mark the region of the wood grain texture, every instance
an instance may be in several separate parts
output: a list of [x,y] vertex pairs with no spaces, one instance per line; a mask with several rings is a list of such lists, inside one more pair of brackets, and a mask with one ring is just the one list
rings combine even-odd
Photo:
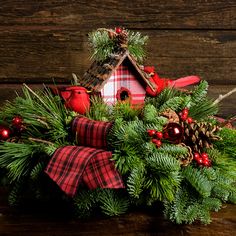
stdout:
[[26,210],[22,211],[7,207],[6,191],[0,190],[0,236],[24,236],[28,235],[33,236],[74,236],[78,235],[83,236],[96,236],[100,235],[107,236],[114,235],[137,236],[152,236],[156,235],[161,236],[180,236],[231,236],[236,234],[236,205],[224,205],[220,211],[212,213],[212,223],[209,225],[204,225],[197,223],[190,225],[176,225],[165,219],[164,219],[161,208],[156,206],[151,209],[145,210],[139,210],[117,217],[96,217],[86,220],[72,219],[68,213],[62,214],[63,212],[62,208],[53,208],[47,205],[39,206],[27,211]]
[[181,29],[185,28],[192,29],[235,29],[236,25],[236,4],[235,0],[199,0],[195,1],[177,0],[168,1],[164,0],[138,0],[134,1],[120,0],[109,0],[101,1],[97,0],[91,1],[61,0],[57,1],[47,0],[42,1],[22,0],[21,1],[15,0],[2,0],[0,8],[0,16],[1,28],[8,28],[13,29],[17,26],[19,30],[26,29],[43,29],[52,27],[55,29],[82,29],[86,30],[92,28],[122,25],[134,29],[141,29],[145,28],[154,29],[159,28]]
[[[29,82],[33,83],[52,82],[52,77],[58,82],[68,82],[71,78],[72,71],[81,77],[90,65],[90,55],[86,33],[82,31],[57,30],[43,31],[13,31],[5,30],[0,32],[0,83],[16,83]],[[163,77],[176,78],[187,75],[196,74],[213,84],[236,84],[236,31],[216,31],[212,30],[204,31],[195,31],[189,30],[185,31],[173,30],[169,31],[163,30],[140,30],[145,35],[149,35],[150,40],[147,46],[147,58],[144,64],[155,65],[158,73]]]

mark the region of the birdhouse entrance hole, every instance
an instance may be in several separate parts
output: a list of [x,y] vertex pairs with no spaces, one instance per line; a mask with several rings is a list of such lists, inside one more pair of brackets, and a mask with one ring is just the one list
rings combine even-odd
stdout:
[[118,101],[125,101],[129,99],[131,99],[131,95],[130,97],[131,94],[129,90],[125,88],[121,87],[123,88],[120,88],[117,92],[117,96],[116,96]]

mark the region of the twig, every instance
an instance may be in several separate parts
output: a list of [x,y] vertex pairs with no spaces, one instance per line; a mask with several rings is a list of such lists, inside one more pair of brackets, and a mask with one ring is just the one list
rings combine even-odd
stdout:
[[38,142],[50,145],[54,145],[55,144],[49,141],[44,140],[36,138],[29,137],[31,138],[27,138],[31,141]]
[[217,104],[227,97],[234,93],[235,91],[236,93],[236,86],[235,88],[231,90],[227,93],[223,95],[221,93],[219,96],[213,103],[214,105]]

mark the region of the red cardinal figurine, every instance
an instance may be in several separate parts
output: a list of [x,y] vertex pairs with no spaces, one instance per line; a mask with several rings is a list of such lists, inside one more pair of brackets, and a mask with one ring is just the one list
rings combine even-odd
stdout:
[[65,106],[70,109],[81,114],[84,114],[89,110],[90,106],[90,101],[89,97],[88,92],[86,89],[86,88],[78,86],[69,86],[71,87],[67,87],[64,91],[60,91],[60,93],[62,97],[65,101]]
[[146,91],[148,95],[155,97],[158,94],[165,88],[168,86],[171,87],[179,88],[180,87],[185,87],[185,86],[197,83],[201,80],[200,79],[198,76],[189,76],[177,79],[178,80],[173,80],[161,78],[158,75],[155,71],[155,70],[154,66],[147,66],[143,68],[145,72],[150,75],[150,82],[156,84],[156,90],[154,91],[148,86],[146,87]]

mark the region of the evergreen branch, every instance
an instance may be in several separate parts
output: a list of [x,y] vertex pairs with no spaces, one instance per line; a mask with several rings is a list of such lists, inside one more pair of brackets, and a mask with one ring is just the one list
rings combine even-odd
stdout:
[[193,186],[196,191],[204,197],[209,197],[211,193],[211,188],[212,188],[211,184],[208,179],[204,176],[202,175],[201,171],[198,170],[190,166],[188,166],[183,169],[182,173],[186,180],[187,181]]
[[129,202],[127,198],[123,196],[118,197],[118,193],[113,190],[109,189],[105,189],[100,193],[99,200],[101,205],[100,206],[104,214],[111,216],[115,216],[123,214],[126,212],[129,206]]

